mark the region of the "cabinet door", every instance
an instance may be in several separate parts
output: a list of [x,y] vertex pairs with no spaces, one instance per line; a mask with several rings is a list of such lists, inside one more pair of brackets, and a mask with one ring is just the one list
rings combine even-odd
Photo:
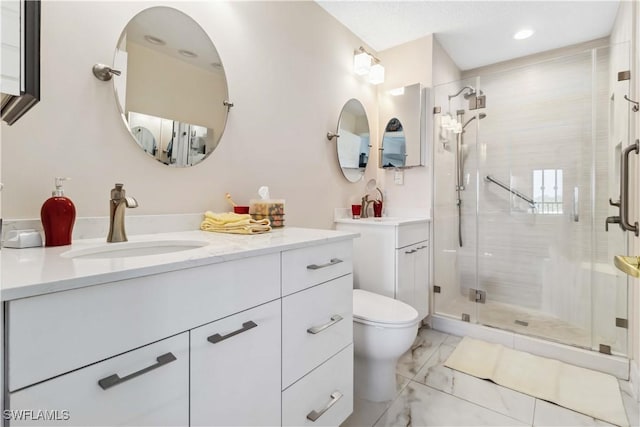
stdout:
[[418,244],[416,248],[417,251],[414,255],[415,264],[414,265],[415,294],[416,308],[418,310],[420,319],[424,319],[429,313],[429,251],[428,242],[425,241]]
[[415,263],[416,245],[412,245],[396,250],[396,292],[395,299],[402,301],[412,306],[415,306],[415,293],[414,289],[415,281],[415,271],[414,267]]
[[191,393],[190,418],[192,426],[266,426],[281,425],[281,342],[280,335],[281,301],[277,300],[191,330]]
[[10,426],[26,425],[104,426],[188,426],[189,404],[189,338],[187,332],[120,355],[13,393],[9,394]]
[[396,299],[400,300],[412,306],[418,311],[420,319],[424,319],[428,314],[428,270],[429,266],[428,262],[428,242],[424,241],[406,247],[401,249],[396,249],[396,260],[397,264],[396,275]]

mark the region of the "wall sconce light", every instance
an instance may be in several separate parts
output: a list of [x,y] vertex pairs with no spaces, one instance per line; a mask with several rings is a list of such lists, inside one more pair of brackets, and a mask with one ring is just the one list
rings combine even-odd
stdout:
[[380,60],[364,49],[361,45],[354,53],[354,72],[359,75],[369,75],[369,83],[376,85],[384,82],[384,67],[380,64]]
[[363,51],[363,52],[354,54],[354,72],[359,75],[365,75],[369,73],[371,66],[372,56],[367,53]]

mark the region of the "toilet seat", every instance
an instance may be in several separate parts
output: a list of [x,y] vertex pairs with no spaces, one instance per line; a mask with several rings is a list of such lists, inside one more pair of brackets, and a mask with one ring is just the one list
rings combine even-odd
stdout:
[[407,327],[414,325],[419,321],[418,316],[418,312],[411,306],[401,301],[381,295],[358,289],[353,289],[353,320],[359,323],[382,327],[391,328]]

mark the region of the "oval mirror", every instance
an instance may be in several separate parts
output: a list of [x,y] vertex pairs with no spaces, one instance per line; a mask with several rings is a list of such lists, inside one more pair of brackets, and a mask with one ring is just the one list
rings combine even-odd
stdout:
[[338,160],[342,171],[347,180],[351,182],[357,182],[362,178],[369,159],[370,143],[370,136],[368,119],[364,108],[361,102],[356,99],[350,99],[344,106],[339,116],[337,134],[337,150]]
[[383,168],[390,168],[405,167],[407,154],[406,151],[406,140],[402,124],[398,118],[391,118],[387,124],[383,136],[381,164]]
[[202,161],[216,149],[224,130],[228,111],[225,102],[228,98],[228,88],[224,69],[216,48],[203,29],[192,18],[177,10],[169,7],[153,7],[144,10],[132,18],[122,32],[116,49],[113,68],[121,71],[121,75],[113,78],[117,103],[135,143],[150,156],[169,166],[180,167],[192,166]]

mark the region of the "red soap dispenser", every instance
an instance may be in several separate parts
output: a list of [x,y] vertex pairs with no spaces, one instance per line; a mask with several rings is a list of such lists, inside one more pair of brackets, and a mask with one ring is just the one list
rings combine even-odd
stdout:
[[49,247],[54,246],[62,246],[71,244],[73,226],[75,221],[76,213],[75,207],[71,200],[64,196],[64,191],[62,187],[63,181],[70,178],[55,177],[55,189],[52,193],[52,197],[46,200],[41,209],[41,219],[45,235],[45,246]]

